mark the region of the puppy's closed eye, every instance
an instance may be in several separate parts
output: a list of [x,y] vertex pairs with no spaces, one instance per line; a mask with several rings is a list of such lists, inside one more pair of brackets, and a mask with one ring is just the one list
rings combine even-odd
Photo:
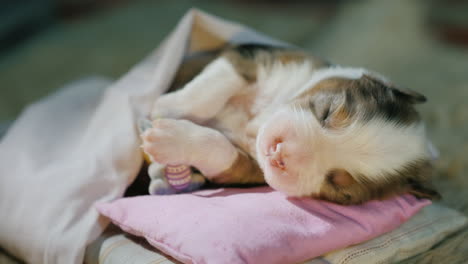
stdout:
[[323,127],[327,128],[330,124],[332,121],[334,117],[334,115],[338,108],[331,98],[320,98],[323,96],[319,96],[319,98],[311,98],[311,100],[309,104],[310,109],[322,126]]
[[327,102],[319,103],[310,102],[310,107],[312,111],[322,126],[322,127],[327,128],[336,129],[344,127],[348,123],[350,116],[349,112],[343,104],[338,105],[332,101]]
[[323,113],[321,115],[320,120],[322,123],[322,125],[324,125],[329,117],[330,117],[331,107],[331,105],[327,105],[329,106],[326,106],[324,110],[322,111]]
[[321,98],[317,99],[313,98],[311,98],[309,102],[309,107],[310,109],[317,119],[322,125],[323,126],[330,115],[331,113],[331,104],[329,100],[325,100]]

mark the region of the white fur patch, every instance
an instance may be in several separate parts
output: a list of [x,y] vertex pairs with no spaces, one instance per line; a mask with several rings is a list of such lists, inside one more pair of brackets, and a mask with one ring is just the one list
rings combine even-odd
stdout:
[[421,122],[408,126],[398,126],[393,123],[380,119],[374,119],[364,125],[357,123],[350,127],[344,135],[340,136],[328,136],[327,139],[336,144],[337,158],[339,163],[352,174],[363,174],[371,180],[380,181],[384,180],[382,175],[395,173],[400,170],[411,161],[429,158],[427,143],[424,126]]
[[152,113],[152,117],[166,117],[177,118],[189,116],[200,121],[208,120],[216,115],[224,106],[228,99],[240,90],[245,87],[246,82],[237,72],[229,61],[225,57],[220,57],[211,63],[198,75],[182,89],[172,93],[166,94],[156,100]]
[[294,98],[296,91],[302,87],[311,77],[314,69],[309,62],[306,61],[301,63],[294,63],[284,64],[279,62],[275,63],[270,67],[264,67],[260,66],[257,71],[257,80],[256,85],[259,92],[258,96],[257,96],[253,112],[258,113],[268,107],[274,107],[284,103]]

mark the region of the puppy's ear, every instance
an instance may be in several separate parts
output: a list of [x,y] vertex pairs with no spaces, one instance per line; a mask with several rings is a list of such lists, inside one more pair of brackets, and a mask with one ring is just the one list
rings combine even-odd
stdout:
[[415,91],[405,88],[401,88],[391,87],[393,93],[396,97],[404,100],[412,104],[418,104],[426,102],[427,100],[425,96]]
[[409,193],[419,198],[423,198],[433,200],[437,200],[441,199],[441,195],[427,182],[421,182],[416,180],[412,180],[409,182],[410,186]]
[[418,104],[426,102],[427,100],[425,96],[415,91],[405,88],[398,87],[391,83],[388,83],[378,79],[370,75],[366,74],[363,75],[364,79],[370,80],[374,82],[378,82],[382,85],[388,87],[395,96],[396,97],[405,101],[412,104]]

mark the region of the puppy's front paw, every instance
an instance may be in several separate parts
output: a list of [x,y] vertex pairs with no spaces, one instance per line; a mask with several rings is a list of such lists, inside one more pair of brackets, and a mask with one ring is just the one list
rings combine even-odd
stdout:
[[159,119],[152,122],[154,127],[149,129],[142,134],[143,144],[143,150],[152,157],[154,161],[163,164],[171,164],[175,165],[180,164],[185,164],[190,165],[189,156],[192,151],[190,148],[190,141],[186,139],[190,136],[191,123],[185,120],[163,119]]

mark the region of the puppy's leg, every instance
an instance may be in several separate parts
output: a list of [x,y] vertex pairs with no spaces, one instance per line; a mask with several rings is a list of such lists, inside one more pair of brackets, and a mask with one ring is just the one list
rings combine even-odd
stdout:
[[153,128],[148,130],[143,134],[144,146],[144,150],[157,162],[164,164],[186,164],[197,168],[205,177],[214,182],[225,184],[231,184],[264,183],[263,174],[255,161],[233,145],[223,134],[213,129],[197,125],[190,121],[186,120],[164,119],[160,119],[153,122]]
[[238,73],[232,63],[226,57],[222,56],[212,62],[198,75],[191,81],[185,85],[183,89],[167,94],[160,96],[156,101],[153,107],[152,118],[184,118],[199,122],[202,122],[212,118],[218,113],[229,99],[231,97],[242,89],[247,83],[245,79]]

